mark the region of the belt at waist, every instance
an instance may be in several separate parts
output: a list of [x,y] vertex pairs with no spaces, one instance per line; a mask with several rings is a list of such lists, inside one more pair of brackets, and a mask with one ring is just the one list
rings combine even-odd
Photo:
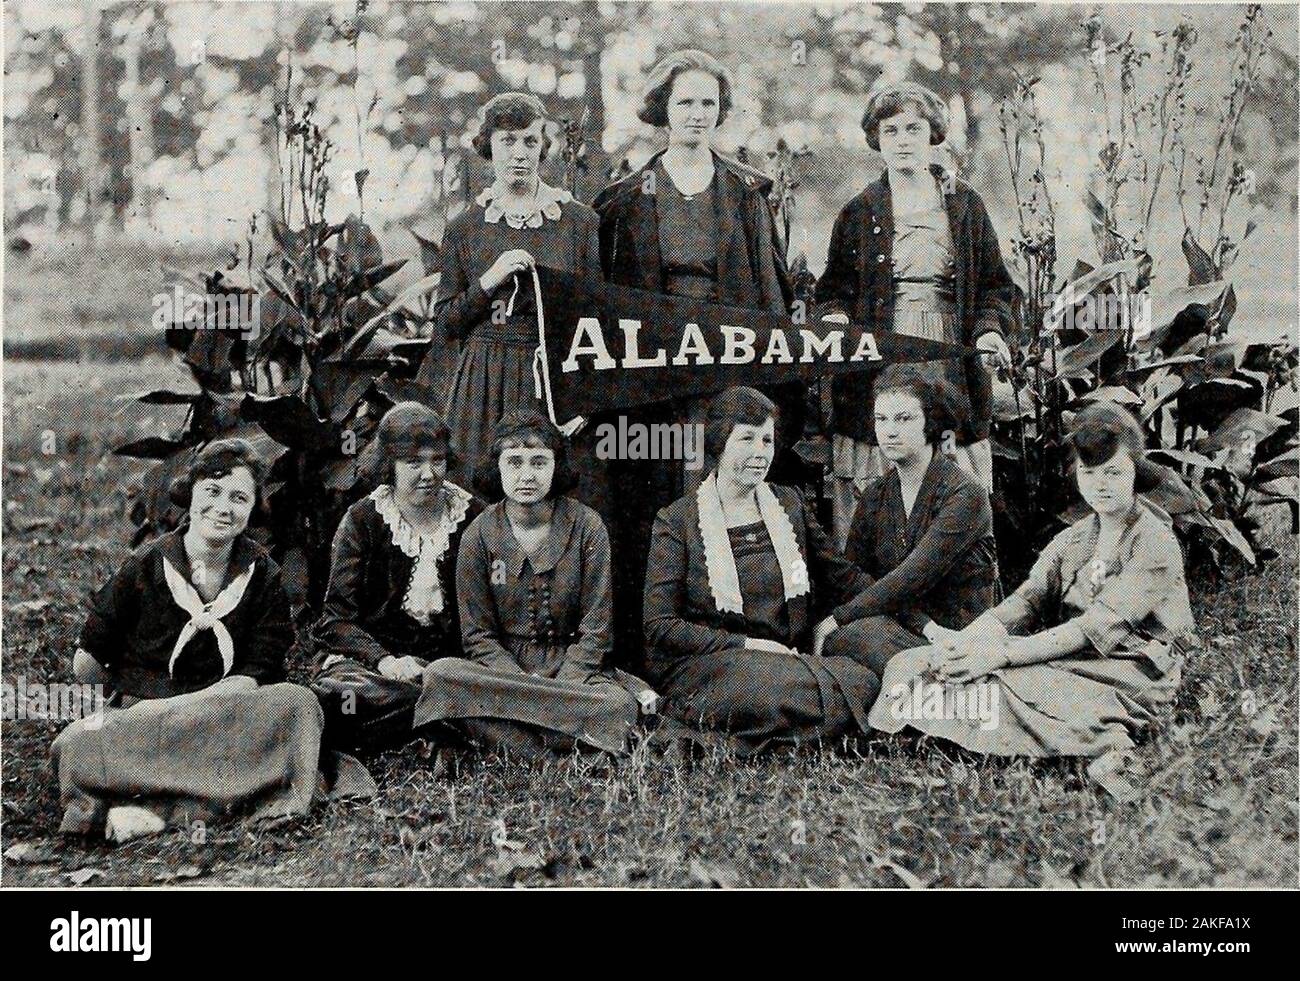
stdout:
[[468,340],[471,343],[477,341],[515,346],[535,348],[538,342],[536,321],[531,319],[526,321],[512,319],[503,324],[497,324],[489,321],[475,327]]

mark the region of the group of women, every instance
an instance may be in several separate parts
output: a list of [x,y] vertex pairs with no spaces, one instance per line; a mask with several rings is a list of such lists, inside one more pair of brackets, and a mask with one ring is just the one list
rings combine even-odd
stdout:
[[[826,534],[791,479],[806,401],[802,384],[747,388],[640,409],[645,419],[701,423],[708,467],[700,476],[672,464],[597,460],[580,432],[563,434],[540,411],[531,365],[537,336],[529,267],[536,264],[714,303],[786,311],[793,297],[764,176],[713,151],[710,137],[733,103],[728,75],[707,53],[686,50],[666,58],[650,75],[640,117],[667,130],[668,148],[597,196],[594,211],[538,178],[548,141],[544,108],[534,97],[510,92],[487,103],[476,142],[496,179],[447,229],[437,327],[464,342],[444,413],[410,401],[388,411],[362,461],[370,492],[349,509],[336,532],[324,609],[309,638],[316,654],[310,688],[283,682],[292,631],[276,565],[245,531],[263,493],[264,466],[247,443],[229,439],[207,445],[175,492],[190,512],[184,526],[137,551],[94,598],[73,664],[78,679],[109,684],[124,698],[99,724],[75,723],[54,742],[68,831],[250,804],[258,813],[301,811],[338,767],[328,754],[397,746],[416,737],[537,758],[578,751],[623,754],[635,739],[720,739],[742,754],[841,741],[906,726],[990,755],[1092,755],[1127,747],[1172,697],[1193,631],[1179,548],[1167,517],[1140,495],[1159,482],[1136,421],[1121,407],[1099,403],[1077,415],[1071,439],[1079,488],[1092,513],[1053,539],[1024,584],[1000,603],[990,501],[989,364],[1004,363],[1013,288],[979,195],[932,163],[947,128],[943,102],[915,83],[882,87],[869,98],[862,129],[887,171],[844,208],[835,225],[814,315],[962,344],[980,351],[967,359],[837,377],[833,390],[834,534]],[[976,686],[994,686],[1002,708],[996,726],[957,710]],[[898,712],[900,693],[917,681],[932,685],[950,711]]]

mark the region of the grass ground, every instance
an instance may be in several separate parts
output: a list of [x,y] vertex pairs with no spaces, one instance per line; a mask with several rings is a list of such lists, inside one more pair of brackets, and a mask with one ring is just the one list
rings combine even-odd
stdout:
[[[1297,885],[1296,542],[1279,527],[1270,536],[1282,554],[1266,573],[1194,589],[1194,606],[1206,646],[1192,657],[1172,724],[1141,750],[1135,799],[1121,803],[1089,780],[1077,761],[1041,764],[979,760],[926,740],[875,739],[855,754],[828,752],[752,763],[714,755],[692,762],[635,757],[614,763],[575,758],[536,768],[488,757],[439,774],[418,747],[368,760],[382,790],[373,802],[320,804],[306,818],[274,827],[220,826],[199,843],[181,830],[119,846],[58,840],[58,798],[47,755],[57,724],[28,720],[3,723],[3,839],[23,856],[2,865],[5,885],[326,885],[977,886],[1293,886]],[[3,679],[65,680],[86,593],[105,578],[125,553],[125,482],[137,464],[106,455],[113,444],[178,424],[151,407],[115,400],[115,396],[184,379],[166,358],[109,363],[8,362],[5,366]],[[42,454],[45,432],[56,433],[55,453]]]

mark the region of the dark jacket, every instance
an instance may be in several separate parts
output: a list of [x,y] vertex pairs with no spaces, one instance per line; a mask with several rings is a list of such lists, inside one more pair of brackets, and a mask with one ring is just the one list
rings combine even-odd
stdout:
[[329,581],[321,617],[311,631],[318,666],[331,654],[351,658],[373,669],[384,656],[413,656],[428,660],[460,654],[460,632],[455,572],[460,537],[483,506],[476,500],[470,500],[465,516],[449,536],[448,547],[435,563],[443,599],[443,609],[424,626],[404,609],[405,596],[415,561],[393,542],[393,533],[377,509],[375,500],[368,496],[352,505],[342,520],[333,540]]
[[[171,673],[168,666],[175,643],[191,616],[174,601],[163,571],[164,556],[181,575],[190,577],[190,564],[184,548],[185,526],[144,544],[124,562],[110,581],[93,595],[78,646],[92,655],[113,677],[115,687],[123,693],[141,698],[166,697],[202,689],[222,678],[223,665],[214,631],[199,630],[182,650]],[[235,539],[223,588],[252,564],[255,570],[238,605],[221,620],[233,639],[233,663],[228,675],[245,675],[264,685],[284,680],[286,654],[293,641],[289,603],[281,581],[280,569],[263,547],[244,534]]]
[[[720,305],[787,313],[794,297],[784,254],[784,248],[767,195],[773,183],[764,174],[715,152],[714,202],[718,221],[717,279]],[[655,194],[644,192],[654,186],[644,177],[652,172],[662,150],[639,170],[604,189],[592,204],[600,218],[599,234],[601,263],[607,282],[658,293],[665,292]]]
[[856,506],[844,556],[868,575],[869,587],[833,611],[841,626],[867,616],[890,615],[916,634],[930,620],[949,628],[961,629],[993,605],[997,571],[991,507],[986,490],[945,455],[936,454],[926,471],[909,519],[903,508],[899,478],[892,466],[887,474],[868,483]]
[[[653,527],[645,587],[644,622],[649,665],[655,677],[664,677],[678,659],[744,646],[745,638],[756,631],[744,615],[718,611],[709,582],[703,541],[699,528],[699,509],[695,494],[687,494],[659,512]],[[862,572],[839,556],[798,489],[769,484],[794,528],[800,555],[807,565],[811,591],[788,602],[789,634],[787,644],[810,654],[812,628],[835,606],[860,593],[870,582]]]
[[[844,207],[833,226],[826,267],[816,286],[816,317],[839,311],[880,334],[892,331],[894,292],[892,261],[894,227],[887,171]],[[973,346],[982,334],[993,331],[1005,336],[1009,329],[1015,286],[1003,261],[995,231],[980,196],[964,182],[955,179],[945,197],[955,255],[956,303],[963,343]],[[873,382],[876,370],[837,376],[832,382],[833,432],[875,444]],[[988,438],[992,406],[990,373],[978,355],[966,361],[967,395],[971,409],[961,444]]]

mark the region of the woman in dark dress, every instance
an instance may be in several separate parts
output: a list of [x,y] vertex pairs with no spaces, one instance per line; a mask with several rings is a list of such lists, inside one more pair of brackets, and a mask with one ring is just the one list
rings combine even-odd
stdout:
[[664,698],[663,713],[688,726],[723,731],[740,754],[831,740],[866,731],[866,716],[880,685],[873,671],[846,657],[823,656],[823,645],[836,627],[829,610],[864,591],[869,581],[864,573],[838,556],[798,491],[765,482],[774,454],[775,405],[761,393],[749,388],[730,388],[710,405],[706,425],[706,452],[716,465],[698,488],[659,513],[654,526],[645,589],[645,628],[651,681]]
[[638,718],[638,696],[653,698],[645,684],[611,668],[611,560],[608,536],[597,512],[564,494],[573,486],[565,442],[555,426],[538,413],[516,413],[499,423],[491,451],[496,466],[480,468],[480,486],[487,498],[504,498],[486,509],[467,529],[457,561],[457,582],[464,656],[438,659],[424,673],[424,688],[414,714],[417,726],[442,721],[477,746],[539,758],[585,746],[617,754],[628,749],[628,737]]
[[[715,58],[699,50],[685,50],[665,57],[648,75],[639,118],[667,132],[668,146],[635,172],[602,191],[593,204],[600,217],[600,259],[607,280],[620,285],[731,306],[788,313],[793,296],[780,235],[767,196],[773,184],[767,176],[712,150],[713,136],[733,105],[730,75]],[[697,487],[703,473],[678,463],[618,461],[611,466],[612,499],[618,501],[619,520],[610,522],[616,552],[629,558],[617,584],[619,636],[634,644],[641,630],[638,603],[650,527],[658,510]],[[805,385],[797,383],[774,387],[767,393],[777,401],[783,422],[776,469],[786,480],[798,465],[791,449],[802,431]],[[675,399],[636,411],[637,420],[648,425],[702,422],[707,398]]]
[[308,689],[285,682],[285,655],[293,640],[288,601],[276,563],[245,531],[263,492],[265,465],[247,441],[229,438],[208,444],[172,490],[172,498],[189,510],[184,524],[135,551],[93,597],[72,663],[77,681],[115,690],[122,705],[73,723],[58,736],[52,748],[65,810],[61,830],[80,833],[102,831],[119,840],[197,819],[208,819],[241,806],[262,817],[306,813],[315,790],[322,724],[320,707]]
[[886,371],[877,382],[874,407],[877,444],[890,466],[888,474],[870,481],[858,502],[845,555],[870,577],[871,586],[832,613],[839,627],[828,639],[826,653],[854,658],[882,676],[889,659],[902,650],[928,644],[942,629],[960,630],[993,605],[997,572],[991,508],[987,492],[939,448],[958,424],[950,387],[944,382],[910,367]]
[[[437,328],[448,337],[465,341],[448,395],[446,412],[454,446],[471,468],[486,457],[497,422],[510,412],[542,408],[534,388],[533,359],[539,341],[531,268],[536,264],[582,276],[601,277],[596,213],[563,190],[543,183],[538,171],[549,147],[544,106],[534,95],[507,92],[488,101],[482,112],[482,126],[473,143],[477,151],[492,163],[495,179],[447,228],[442,249],[442,277],[435,317]],[[430,381],[435,365],[427,364],[420,380]]]
[[[958,361],[935,362],[924,369],[953,386],[961,418],[952,454],[961,467],[992,491],[992,455],[988,438],[992,412],[991,379],[985,359],[1003,367],[1010,362],[1004,335],[1009,323],[1014,286],[1001,257],[997,236],[978,193],[933,162],[936,147],[945,141],[948,124],[947,106],[925,86],[905,81],[883,86],[871,94],[861,123],[869,145],[884,156],[885,173],[844,207],[833,228],[826,268],[816,287],[818,315],[825,319],[853,320],[876,332],[894,332],[977,347],[982,354]],[[873,371],[836,376],[832,384],[833,486],[836,542],[846,541],[856,491],[888,470],[873,434]]]
[[312,686],[326,710],[326,743],[342,748],[374,750],[412,739],[414,708],[420,694],[424,668],[434,659],[460,653],[455,567],[461,534],[482,508],[470,493],[445,478],[452,456],[447,425],[436,412],[417,402],[394,405],[381,421],[360,464],[377,488],[347,511],[333,539],[330,576],[322,614],[313,629],[317,670]]

